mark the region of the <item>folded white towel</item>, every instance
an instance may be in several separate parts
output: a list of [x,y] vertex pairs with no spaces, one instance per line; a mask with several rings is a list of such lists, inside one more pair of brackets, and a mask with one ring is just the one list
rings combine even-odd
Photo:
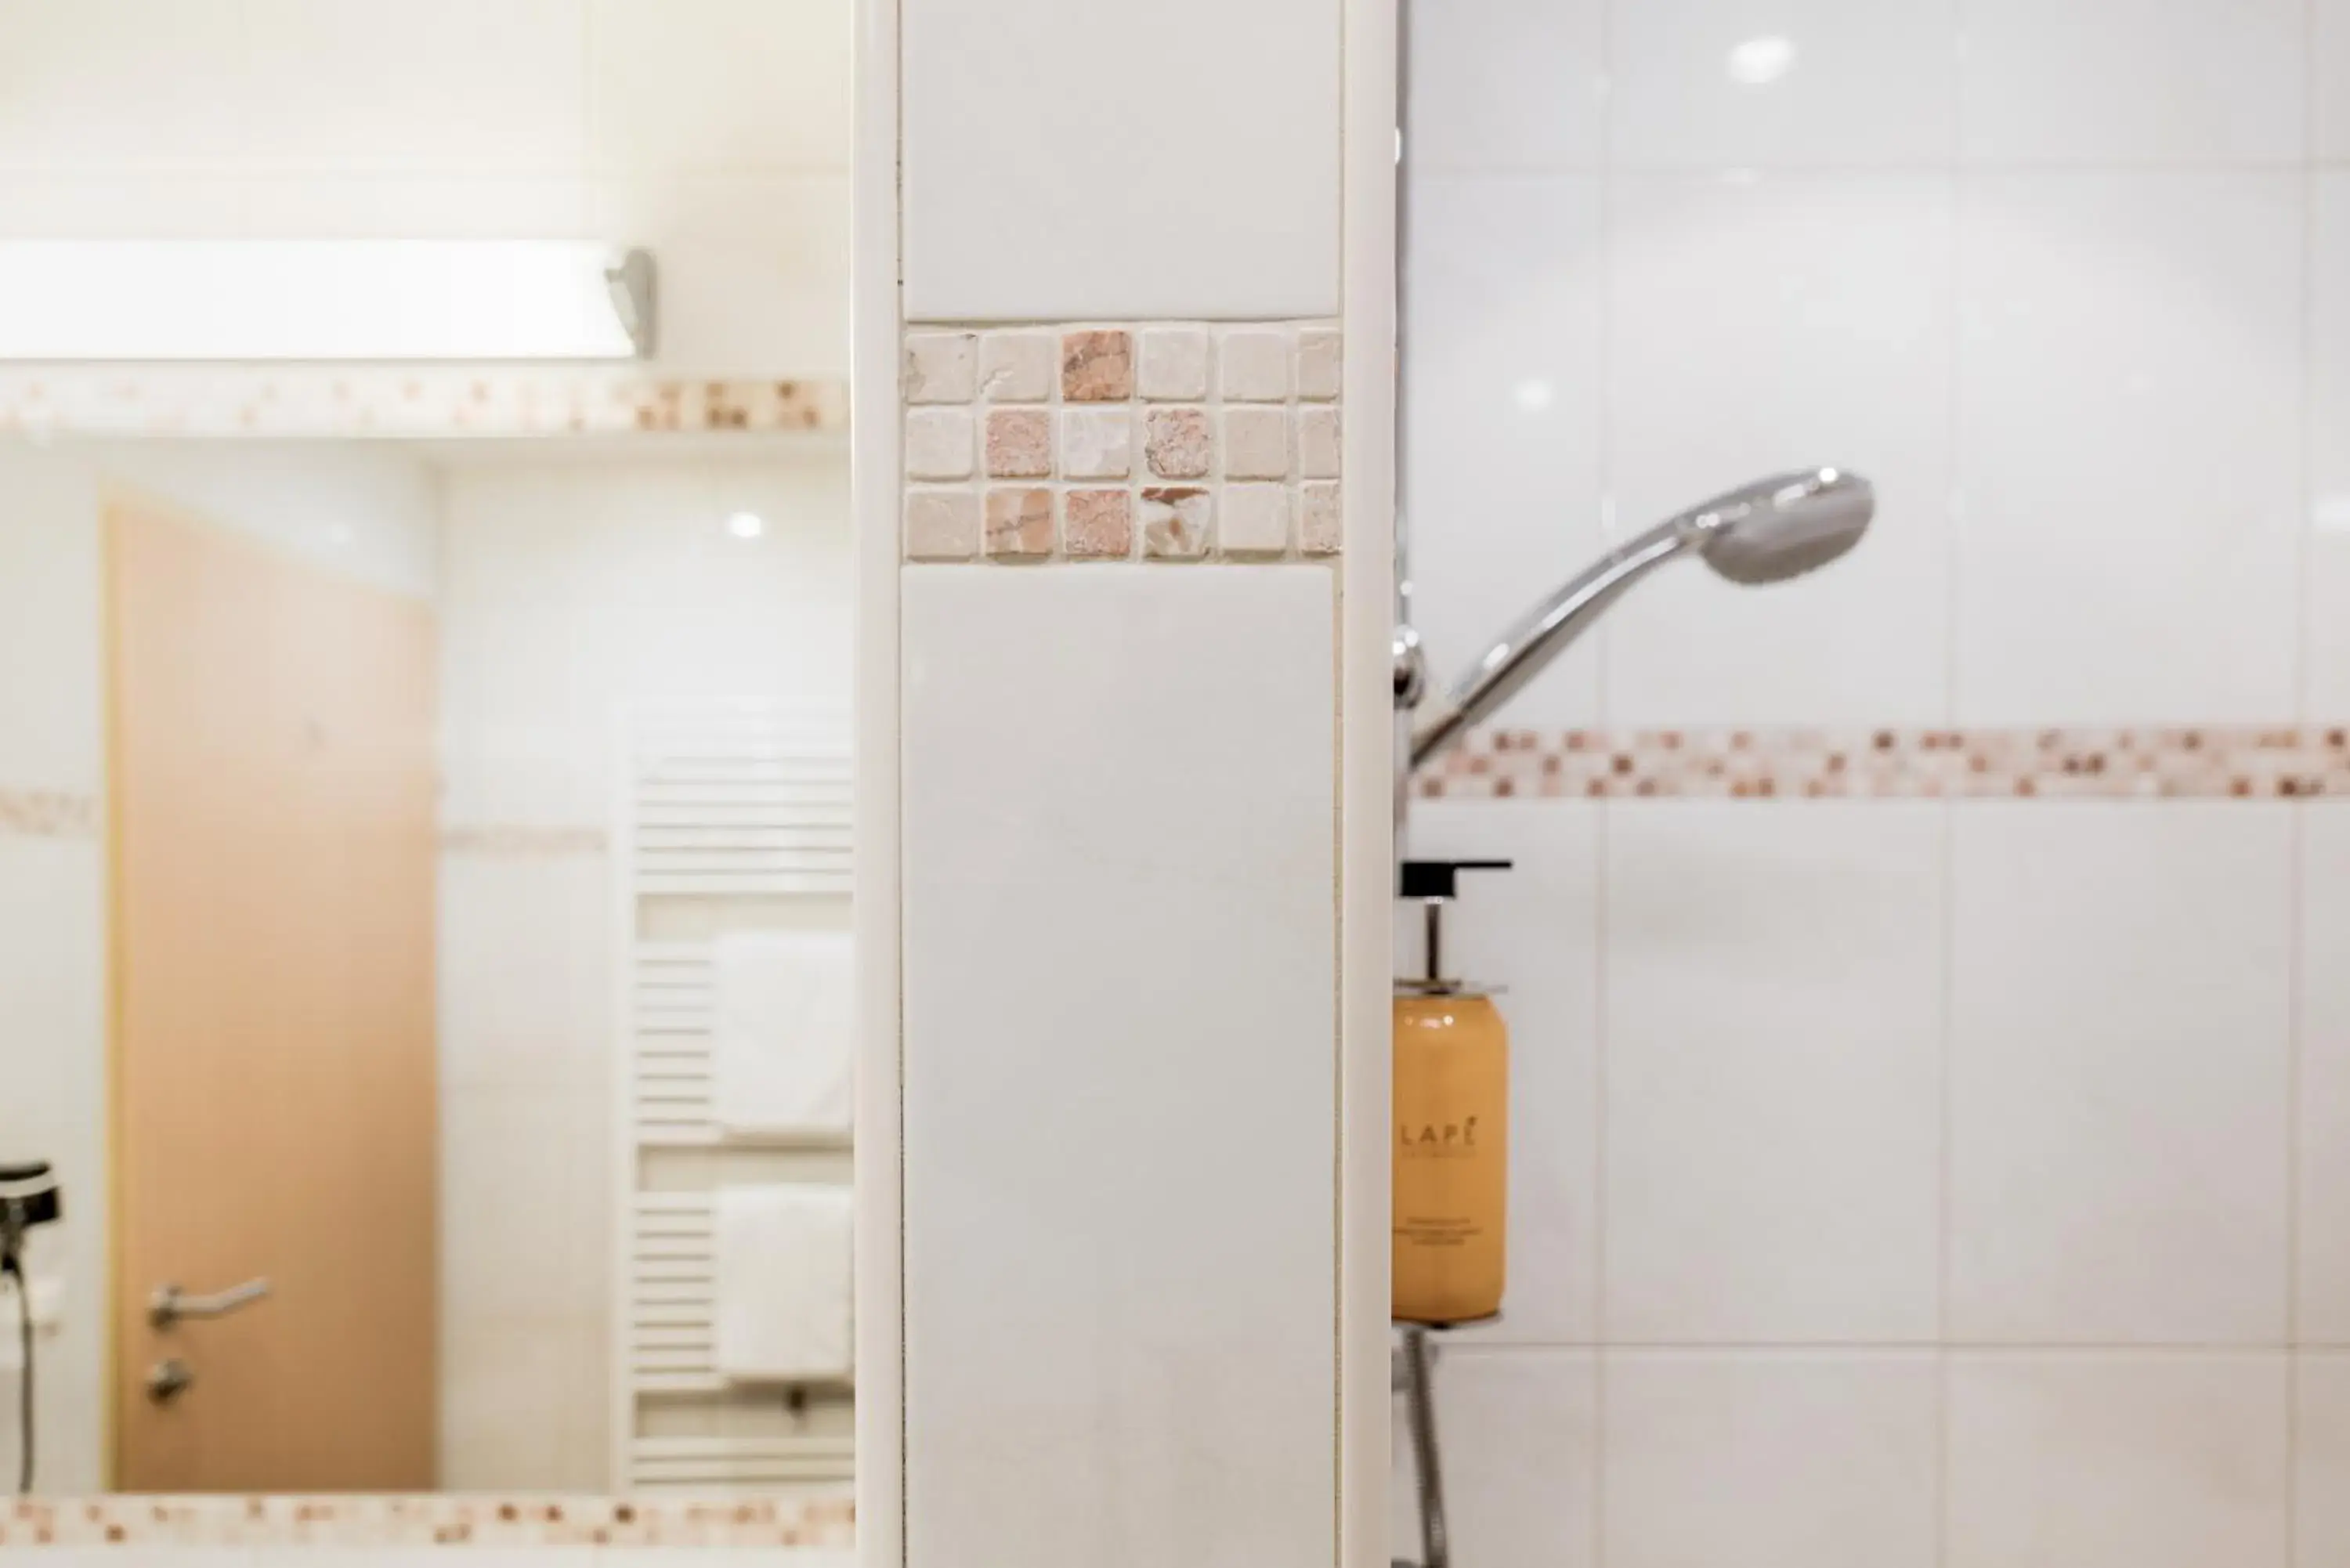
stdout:
[[720,1187],[714,1199],[715,1366],[722,1377],[744,1382],[837,1382],[850,1379],[853,1368],[852,1195],[845,1187],[809,1185]]
[[847,932],[760,931],[726,934],[714,942],[714,1112],[722,1130],[737,1135],[842,1137],[849,1131],[853,1109],[852,946]]

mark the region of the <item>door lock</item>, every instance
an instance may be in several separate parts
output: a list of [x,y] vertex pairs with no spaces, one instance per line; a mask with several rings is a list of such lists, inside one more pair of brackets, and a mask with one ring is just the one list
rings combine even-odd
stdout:
[[169,1358],[153,1365],[145,1376],[145,1386],[150,1401],[159,1405],[169,1404],[183,1393],[196,1380],[192,1369],[180,1358]]

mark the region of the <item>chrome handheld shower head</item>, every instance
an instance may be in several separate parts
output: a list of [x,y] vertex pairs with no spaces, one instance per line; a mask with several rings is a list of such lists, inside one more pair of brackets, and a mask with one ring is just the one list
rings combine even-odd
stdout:
[[1802,575],[1842,556],[1858,542],[1874,514],[1874,490],[1866,480],[1845,471],[1825,468],[1780,474],[1742,486],[1675,515],[1616,550],[1542,602],[1489,647],[1451,691],[1440,712],[1412,733],[1407,766],[1414,769],[1458,742],[1466,731],[1502,707],[1603,615],[1632,585],[1665,562],[1694,552],[1725,580],[1743,585],[1773,583]]
[[1777,582],[1807,573],[1843,556],[1857,543],[1874,516],[1874,488],[1865,478],[1835,469],[1820,469],[1777,476],[1724,494],[1683,515],[1701,534],[1697,548],[1707,564],[1724,579],[1745,586]]

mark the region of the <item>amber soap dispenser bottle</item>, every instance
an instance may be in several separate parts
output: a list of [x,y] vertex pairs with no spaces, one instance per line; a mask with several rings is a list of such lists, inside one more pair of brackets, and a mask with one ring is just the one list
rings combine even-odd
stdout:
[[1422,904],[1426,950],[1423,976],[1397,981],[1393,1010],[1392,1317],[1401,1322],[1447,1325],[1493,1316],[1500,1309],[1505,1281],[1507,1185],[1508,1054],[1506,1027],[1492,999],[1495,990],[1447,975],[1442,926],[1443,909],[1457,896],[1460,871],[1509,869],[1508,860],[1407,860],[1401,867],[1400,897]]

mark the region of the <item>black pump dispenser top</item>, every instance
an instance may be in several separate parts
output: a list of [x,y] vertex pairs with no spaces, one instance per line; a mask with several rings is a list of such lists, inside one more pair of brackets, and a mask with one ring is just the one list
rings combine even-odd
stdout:
[[1421,979],[1398,981],[1399,991],[1425,995],[1484,994],[1493,990],[1445,976],[1442,971],[1441,911],[1445,904],[1458,897],[1458,873],[1471,870],[1505,870],[1513,868],[1513,861],[1497,859],[1438,860],[1407,859],[1401,865],[1399,884],[1399,897],[1422,901],[1425,913],[1425,974]]

